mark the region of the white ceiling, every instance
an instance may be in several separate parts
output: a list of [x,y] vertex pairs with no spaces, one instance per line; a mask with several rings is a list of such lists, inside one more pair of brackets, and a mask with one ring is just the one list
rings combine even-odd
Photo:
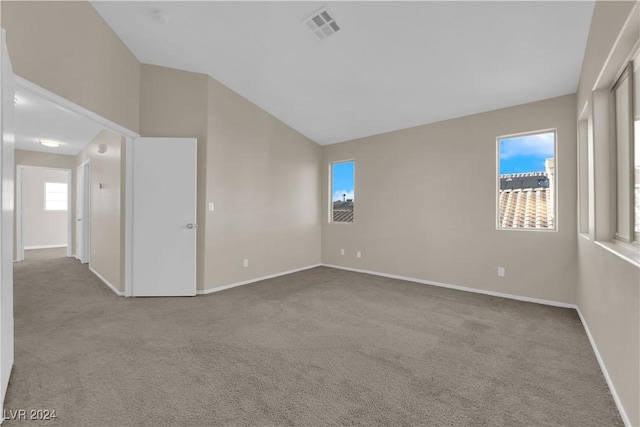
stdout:
[[[74,113],[21,88],[17,88],[15,96],[15,123],[16,145],[17,149],[68,155],[76,155],[103,129],[100,125],[93,121]],[[57,148],[45,147],[38,143],[39,139],[51,139],[59,141],[63,144]]]
[[[141,62],[208,74],[319,144],[328,144],[572,93],[576,91],[594,3],[577,1],[421,2],[282,2],[141,1],[137,2],[91,1],[96,9]],[[318,41],[301,21],[326,5],[342,30],[324,40]],[[163,25],[155,16],[160,10],[169,21]]]

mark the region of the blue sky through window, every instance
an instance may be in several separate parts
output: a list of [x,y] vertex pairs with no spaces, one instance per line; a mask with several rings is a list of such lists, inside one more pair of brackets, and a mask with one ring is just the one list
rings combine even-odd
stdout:
[[552,132],[537,134],[504,138],[499,140],[499,173],[504,174],[534,172],[541,172],[545,171],[545,159],[555,157],[555,133]]
[[355,164],[352,160],[348,162],[334,163],[332,166],[332,201],[343,200],[343,194],[346,194],[346,199],[354,199],[354,170]]

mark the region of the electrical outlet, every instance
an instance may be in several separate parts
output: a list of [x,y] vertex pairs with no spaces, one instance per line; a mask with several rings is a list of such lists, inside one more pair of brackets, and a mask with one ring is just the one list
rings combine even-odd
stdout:
[[214,211],[214,204],[213,202],[209,202],[208,207],[209,211]]
[[249,266],[249,261],[248,259],[244,259],[243,261],[243,265],[245,268]]
[[357,258],[361,258],[362,256],[362,255],[361,251],[357,251]]
[[503,267],[498,267],[498,277],[505,277],[505,268]]
[[341,248],[340,253],[343,257],[345,255],[345,251],[346,250],[342,249]]

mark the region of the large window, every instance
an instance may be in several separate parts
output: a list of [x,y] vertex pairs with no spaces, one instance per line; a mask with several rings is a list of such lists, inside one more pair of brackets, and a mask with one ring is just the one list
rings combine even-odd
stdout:
[[555,162],[556,142],[556,130],[546,130],[537,132],[499,137],[497,141],[498,145],[498,212],[497,225],[499,229],[541,230],[556,230],[556,166]]
[[[616,199],[615,208],[615,238],[624,242],[640,242],[640,145],[638,141],[639,126],[640,120],[637,96],[633,86],[638,86],[638,80],[635,76],[633,61],[624,70],[612,88],[614,110],[615,152],[615,195]],[[638,60],[636,59],[636,70]]]
[[66,183],[57,183],[45,182],[45,211],[66,211],[68,208],[68,202],[67,198],[68,192],[68,188]]
[[336,223],[350,223],[354,222],[355,184],[355,161],[344,161],[342,162],[336,162],[331,164],[331,206],[330,221]]

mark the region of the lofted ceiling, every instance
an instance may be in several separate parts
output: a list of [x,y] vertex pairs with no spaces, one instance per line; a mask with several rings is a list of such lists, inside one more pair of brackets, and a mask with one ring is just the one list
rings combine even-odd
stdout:
[[[208,74],[314,141],[323,145],[530,102],[576,92],[592,14],[595,2],[570,1],[372,2],[310,2],[114,1],[92,1],[93,6],[141,62]],[[319,41],[302,21],[322,7],[326,7],[341,30]]]
[[[19,87],[16,90],[14,101],[15,105],[15,145],[17,149],[75,156],[103,129],[98,123],[72,112]],[[55,148],[45,147],[39,143],[39,139],[51,139],[61,142],[62,146]]]

